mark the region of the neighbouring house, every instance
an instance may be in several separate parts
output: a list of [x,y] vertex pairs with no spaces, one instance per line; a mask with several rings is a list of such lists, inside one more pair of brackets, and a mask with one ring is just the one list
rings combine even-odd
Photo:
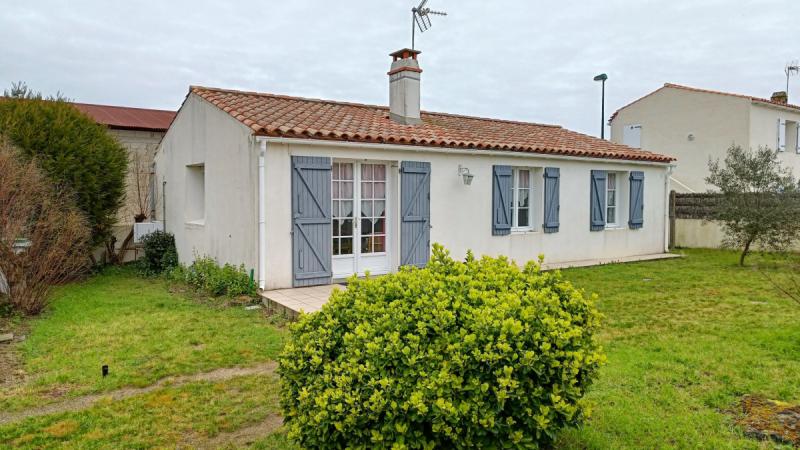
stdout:
[[393,53],[389,77],[389,107],[192,86],[156,154],[157,185],[167,231],[174,232],[181,262],[191,261],[195,255],[210,255],[222,263],[244,264],[254,269],[262,290],[324,284],[356,274],[385,274],[405,265],[425,266],[433,242],[443,243],[456,257],[463,257],[470,248],[478,255],[506,255],[522,263],[544,254],[548,262],[607,261],[631,257],[656,257],[666,252],[669,173],[674,158],[601,140],[556,126],[421,111],[419,52],[406,49]]
[[778,150],[782,161],[785,166],[793,169],[795,175],[800,176],[800,106],[789,104],[786,92],[777,92],[769,99],[695,88],[667,83],[662,87],[619,109],[610,118],[611,140],[616,143],[668,154],[677,158],[678,162],[672,176],[672,186],[678,192],[690,193],[706,191],[714,187],[705,183],[709,159],[724,159],[727,149],[735,144],[747,148],[757,148],[763,146]]
[[[130,165],[126,181],[126,201],[119,211],[117,224],[114,234],[117,240],[117,247],[121,246],[130,232],[135,221],[144,219],[153,215],[154,201],[153,188],[150,184],[154,156],[160,142],[175,116],[174,111],[79,103],[74,103],[75,107],[93,119],[98,123],[107,127],[109,132],[127,149],[130,157]],[[130,247],[123,256],[124,260],[136,259],[136,248]],[[136,217],[143,215],[147,217]]]

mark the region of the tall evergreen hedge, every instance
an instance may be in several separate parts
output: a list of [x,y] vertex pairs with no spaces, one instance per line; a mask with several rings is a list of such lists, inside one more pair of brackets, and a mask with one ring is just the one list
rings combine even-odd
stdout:
[[92,240],[96,246],[109,237],[116,220],[117,211],[123,204],[125,193],[125,179],[128,162],[127,152],[106,129],[78,110],[71,103],[61,100],[47,100],[36,98],[18,98],[0,97],[0,135],[6,136],[25,156],[35,157],[47,175],[55,185],[66,187],[74,193],[77,205],[86,215],[92,229]]

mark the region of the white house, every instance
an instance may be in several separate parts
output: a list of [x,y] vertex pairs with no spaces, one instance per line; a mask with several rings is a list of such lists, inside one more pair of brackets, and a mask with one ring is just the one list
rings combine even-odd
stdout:
[[800,106],[789,104],[786,92],[776,92],[771,99],[700,89],[667,83],[662,87],[619,109],[611,118],[611,141],[618,143],[665,153],[676,157],[678,161],[673,175],[672,186],[677,192],[704,192],[711,188],[705,181],[708,171],[708,159],[724,159],[727,149],[733,145],[756,149],[763,146],[778,150],[781,161],[787,167],[792,168],[796,176],[800,176]]
[[522,263],[543,254],[550,263],[664,254],[666,244],[668,183],[672,158],[590,137],[555,126],[420,111],[419,51],[405,49],[392,54],[389,107],[327,101],[193,86],[158,149],[156,168],[165,212],[166,229],[175,234],[180,259],[187,263],[200,254],[255,269],[261,289],[323,284],[355,274],[392,272],[402,265],[425,265],[433,242],[440,242],[460,258],[471,248],[476,254],[507,255]]

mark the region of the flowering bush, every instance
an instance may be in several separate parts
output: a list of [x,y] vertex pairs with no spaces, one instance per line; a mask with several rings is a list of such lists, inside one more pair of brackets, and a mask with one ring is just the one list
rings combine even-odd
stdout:
[[307,448],[481,448],[536,447],[551,441],[560,427],[578,424],[587,412],[582,398],[605,358],[594,337],[601,320],[593,301],[562,278],[559,272],[541,272],[539,264],[531,262],[522,270],[504,257],[475,259],[470,254],[464,263],[453,261],[441,246],[435,245],[431,261],[425,269],[403,268],[396,274],[362,280],[351,279],[347,290],[335,292],[320,312],[302,316],[292,327],[290,338],[280,358],[281,402],[290,437]]

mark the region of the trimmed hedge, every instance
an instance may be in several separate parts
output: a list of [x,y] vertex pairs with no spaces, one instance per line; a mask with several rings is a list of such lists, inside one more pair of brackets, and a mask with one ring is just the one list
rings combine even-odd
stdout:
[[605,358],[594,337],[601,321],[592,297],[588,298],[555,272],[541,272],[539,264],[531,262],[522,270],[505,257],[474,259],[471,254],[464,263],[453,261],[442,247],[435,244],[432,258],[426,269],[402,268],[399,273],[363,280],[351,279],[347,290],[335,292],[320,312],[303,316],[291,327],[291,336],[280,358],[281,402],[290,437],[306,448],[534,448],[551,442],[559,428],[580,423],[587,414],[583,397]]
[[146,235],[142,239],[142,243],[144,251],[144,256],[139,260],[139,264],[143,272],[147,275],[155,275],[160,274],[177,266],[178,264],[178,259],[175,242],[173,234],[161,230],[157,230]]

